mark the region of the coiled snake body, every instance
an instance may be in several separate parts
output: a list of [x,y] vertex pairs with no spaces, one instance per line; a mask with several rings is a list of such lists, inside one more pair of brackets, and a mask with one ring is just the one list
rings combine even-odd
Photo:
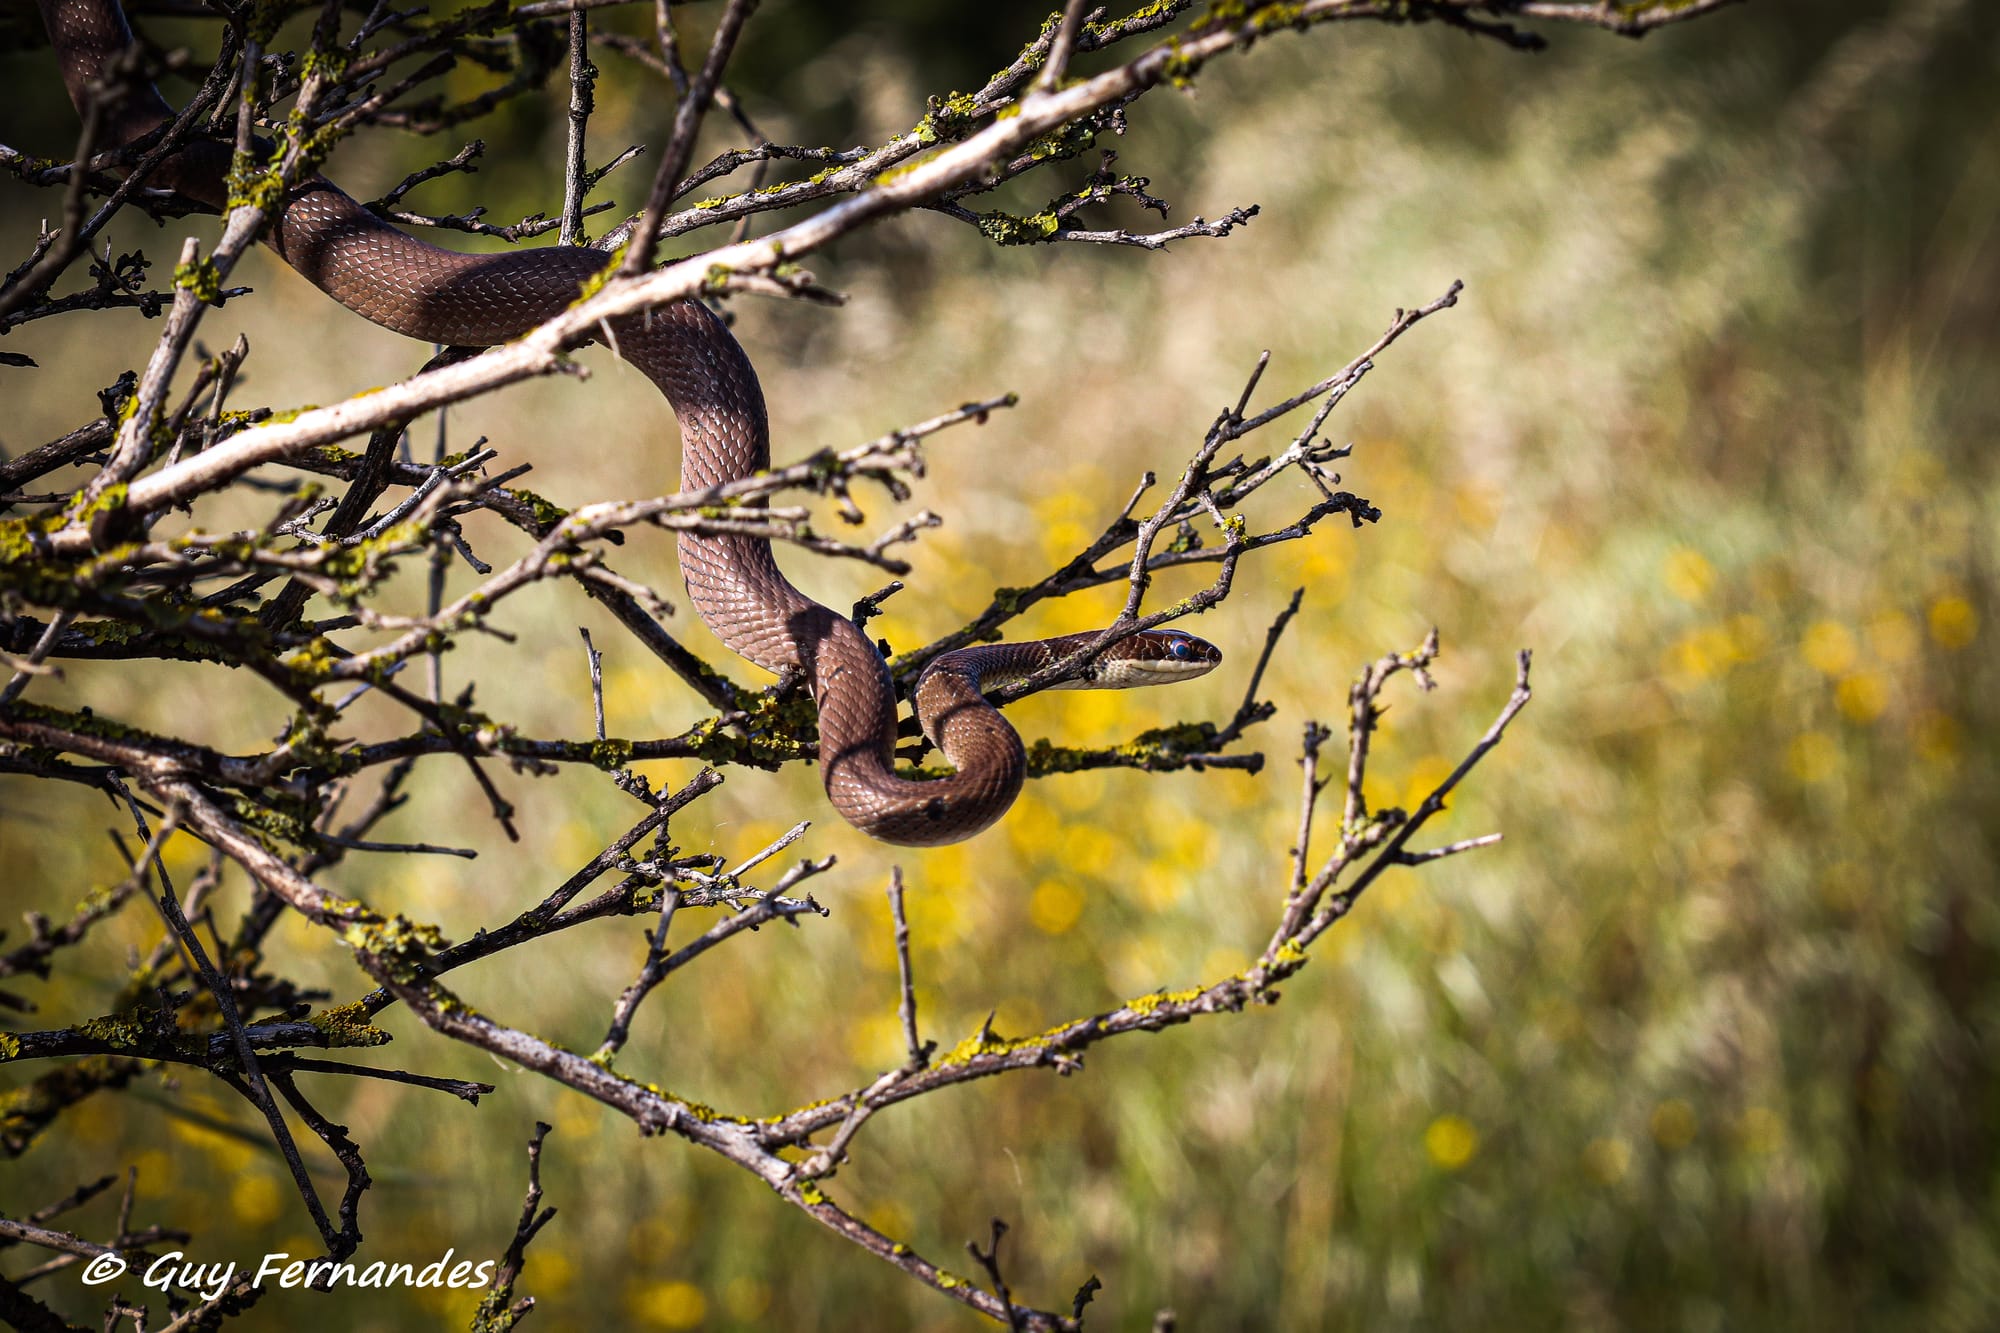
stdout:
[[[882,656],[853,622],[805,596],[785,579],[762,537],[682,533],[678,551],[690,599],[701,618],[728,648],[771,672],[802,671],[819,710],[819,756],[828,799],[844,818],[873,837],[898,844],[933,845],[965,839],[993,823],[1015,799],[1025,775],[1025,753],[1017,733],[982,695],[982,688],[1026,675],[1078,649],[1095,634],[963,649],[939,656],[921,675],[913,695],[924,730],[956,771],[922,782],[895,773],[896,695]],[[603,252],[573,246],[470,256],[431,246],[391,226],[317,175],[289,192],[275,210],[265,239],[286,263],[351,311],[392,330],[434,343],[475,346],[507,341],[565,308],[610,259]],[[689,300],[611,323],[617,351],[658,386],[678,419],[682,440],[682,489],[705,488],[746,476],[769,465],[767,416],[757,375],[731,333],[704,305]],[[115,0],[39,0],[66,86],[81,111],[94,81],[133,39]],[[1119,639],[1100,658],[1096,679],[1072,685],[1116,688],[1201,675],[1221,659],[1214,646],[1178,631],[1154,630]],[[155,170],[149,182],[222,210],[230,149],[205,140],[182,148]],[[128,144],[171,118],[171,109],[151,87],[131,93],[103,114],[104,139]]]

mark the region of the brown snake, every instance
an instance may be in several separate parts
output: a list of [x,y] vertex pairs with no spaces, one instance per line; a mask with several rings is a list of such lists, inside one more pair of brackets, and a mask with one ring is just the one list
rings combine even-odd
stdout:
[[[682,533],[678,545],[683,575],[694,609],[725,646],[769,672],[800,671],[810,683],[819,714],[819,758],[829,802],[852,825],[885,842],[930,846],[969,838],[999,818],[1018,795],[1027,767],[1021,739],[981,691],[1040,669],[1096,639],[1096,633],[967,648],[940,655],[924,670],[912,694],[924,732],[956,770],[948,776],[912,781],[895,773],[896,693],[882,656],[855,623],[805,596],[784,577],[761,537]],[[566,308],[611,258],[596,250],[571,246],[475,256],[437,248],[400,231],[316,175],[286,194],[263,237],[285,262],[344,306],[387,329],[435,343],[477,347],[510,340]],[[615,349],[660,389],[678,419],[682,440],[682,489],[707,488],[764,470],[770,461],[766,411],[757,375],[729,330],[700,302],[686,301],[611,322]],[[71,99],[83,111],[94,84],[133,39],[116,0],[39,0]],[[1151,629],[1116,641],[1100,656],[1094,679],[1069,682],[1072,687],[1118,688],[1188,678],[1214,668],[1221,655],[1212,645],[1179,631]],[[175,152],[149,180],[219,211],[225,207],[230,148],[202,140]],[[129,92],[102,116],[103,139],[112,145],[129,143],[171,119],[171,109],[149,85]]]

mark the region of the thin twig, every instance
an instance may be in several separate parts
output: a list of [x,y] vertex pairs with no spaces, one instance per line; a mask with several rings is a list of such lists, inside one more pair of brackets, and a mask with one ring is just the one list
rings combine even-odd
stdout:
[[926,1066],[935,1047],[935,1042],[920,1042],[917,1025],[913,975],[910,953],[910,933],[904,905],[904,886],[901,867],[892,867],[888,895],[894,927],[894,943],[898,962],[899,984],[898,1014],[907,1053],[907,1069],[916,1070]]
[[596,739],[601,742],[606,739],[606,723],[603,691],[602,654],[594,647],[587,628],[579,627],[579,632],[586,649],[594,709]]
[[564,177],[565,188],[559,245],[577,246],[585,244],[582,220],[587,171],[585,148],[588,119],[594,108],[594,87],[597,71],[587,56],[587,18],[584,10],[571,10],[568,23],[570,99],[568,113],[568,135]]
[[484,1328],[508,1328],[535,1308],[535,1299],[531,1296],[513,1300],[513,1291],[524,1265],[526,1247],[556,1214],[556,1207],[541,1208],[542,1191],[539,1168],[543,1142],[552,1129],[549,1124],[537,1121],[528,1146],[528,1185],[514,1233],[505,1250],[495,1277],[475,1316],[475,1325]]
[[646,208],[628,239],[622,271],[632,277],[648,271],[666,209],[693,150],[703,117],[745,22],[757,5],[757,0],[731,0],[713,35],[706,59],[678,104],[669,142],[660,159]]

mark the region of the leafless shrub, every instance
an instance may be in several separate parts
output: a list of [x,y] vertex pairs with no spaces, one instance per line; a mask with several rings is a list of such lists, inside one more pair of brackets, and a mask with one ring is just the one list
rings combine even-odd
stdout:
[[[1350,690],[1345,764],[1322,776],[1329,729],[1305,726],[1298,831],[1288,873],[1272,885],[1270,942],[1243,972],[1185,991],[1154,993],[1021,1039],[984,1029],[940,1052],[916,1012],[900,877],[890,882],[906,1060],[832,1100],[758,1120],[684,1102],[615,1067],[639,1006],[704,953],[767,922],[806,924],[826,911],[805,888],[833,858],[780,861],[804,825],[738,863],[678,852],[669,835],[736,764],[771,768],[813,756],[814,713],[798,681],[747,692],[663,625],[666,599],[609,561],[628,527],[748,534],[904,575],[896,550],[937,519],[924,511],[864,540],[826,535],[811,523],[815,498],[855,525],[874,491],[900,503],[916,493],[929,437],[1007,409],[1011,395],[968,403],[866,443],[701,491],[564,506],[524,488],[482,448],[411,462],[402,445],[419,417],[528,377],[573,372],[570,352],[609,333],[609,319],[676,301],[754,294],[837,302],[797,264],[833,240],[895,213],[926,208],[1005,245],[1077,242],[1145,247],[1230,234],[1255,208],[1144,233],[1086,221],[1121,196],[1164,215],[1168,205],[1101,148],[1156,90],[1195,81],[1208,61],[1341,20],[1438,21],[1520,48],[1538,40],[1521,23],[1579,23],[1630,35],[1718,8],[1722,0],[1402,0],[1150,5],[1120,17],[1073,1],[974,93],[934,98],[915,126],[879,144],[841,149],[770,142],[724,79],[752,0],[728,0],[693,71],[664,3],[653,42],[589,31],[589,4],[546,1],[430,19],[378,5],[349,33],[328,3],[302,52],[277,53],[269,6],[192,7],[223,19],[218,54],[183,113],[148,142],[105,150],[88,114],[73,163],[52,165],[0,147],[0,162],[23,184],[62,191],[62,216],[0,286],[0,330],[82,309],[129,306],[166,319],[149,364],[105,392],[105,415],[0,466],[0,776],[84,785],[114,798],[132,824],[128,875],[0,955],[0,979],[105,966],[87,950],[93,926],[142,899],[162,916],[160,946],[133,972],[119,1012],[55,1029],[0,1033],[0,1060],[51,1067],[0,1107],[0,1149],[18,1156],[81,1100],[163,1066],[203,1071],[258,1108],[331,1261],[355,1253],[369,1178],[361,1149],[304,1094],[298,1074],[391,1079],[476,1101],[490,1086],[304,1054],[386,1041],[371,1019],[400,1003],[441,1036],[487,1050],[736,1164],[836,1234],[1009,1328],[1075,1328],[1095,1280],[1064,1311],[1017,1303],[1002,1274],[1001,1223],[973,1255],[985,1282],[956,1275],[845,1210],[825,1186],[877,1111],[955,1084],[1030,1067],[1073,1072],[1093,1044],[1267,1001],[1378,877],[1494,841],[1412,844],[1530,698],[1527,654],[1503,705],[1454,770],[1413,810],[1371,809],[1362,796],[1382,694],[1400,674],[1429,689],[1437,639],[1371,663]],[[570,140],[557,219],[424,215],[404,202],[426,179],[473,168],[477,140],[392,189],[373,207],[397,223],[521,239],[547,231],[624,256],[570,308],[503,347],[444,355],[388,388],[294,413],[233,402],[246,344],[207,354],[178,402],[169,389],[237,259],[270,223],[263,201],[317,168],[341,137],[388,127],[437,134],[540,88],[567,49]],[[1204,611],[1226,599],[1246,561],[1339,515],[1358,527],[1380,516],[1330,469],[1346,452],[1320,434],[1331,413],[1405,331],[1456,302],[1457,284],[1405,311],[1349,365],[1259,408],[1260,361],[1164,490],[1146,474],[1098,536],[1032,586],[1000,588],[971,622],[890,662],[902,686],[941,651],[997,636],[1030,606],[1107,584],[1126,586],[1123,613],[1098,641]],[[454,758],[511,835],[513,814],[492,769],[539,775],[564,764],[601,768],[644,812],[526,912],[452,944],[433,925],[372,909],[350,855],[470,854],[372,837],[429,757]],[[439,655],[466,635],[499,635],[493,613],[525,587],[563,579],[605,606],[713,712],[682,734],[625,741],[605,736],[596,646],[585,643],[599,702],[596,736],[535,738],[442,689]],[[454,999],[450,971],[619,915],[652,918],[651,947],[592,1054],[577,1054]],[[33,701],[34,683],[72,659],[189,661],[249,670],[290,703],[276,743],[248,756]],[[96,254],[92,239],[120,207],[173,219],[189,210],[146,178],[178,145],[207,136],[247,144],[253,125],[280,136],[205,256],[190,238],[165,286],[144,256]],[[646,208],[591,241],[589,194],[632,150],[590,166],[591,45],[654,70],[680,101]],[[1034,775],[1113,766],[1155,771],[1259,766],[1239,744],[1275,710],[1257,697],[1263,670],[1302,603],[1297,595],[1271,629],[1233,716],[1153,730],[1111,749],[1032,746]],[[62,1324],[25,1286],[109,1249],[131,1257],[185,1233],[131,1224],[131,1191],[102,1243],[48,1225],[109,1186],[109,1177],[0,1230],[55,1257],[0,1281],[0,1314],[26,1326]],[[263,943],[284,911],[297,911],[347,948],[373,988],[341,1004],[264,968]],[[529,1197],[476,1326],[506,1328],[530,1309],[526,1246],[548,1217],[532,1167]],[[214,495],[252,489],[270,498],[260,525],[217,534],[182,520]],[[1309,501],[1275,526],[1252,528],[1242,504],[1283,477],[1304,477]],[[330,729],[364,691],[393,700],[402,728],[342,739]],[[1213,567],[1210,585],[1174,605],[1147,607],[1150,576],[1181,564]],[[973,205],[1002,183],[1047,179],[1049,207],[1026,216]],[[214,1325],[261,1294],[249,1281],[171,1316],[170,1328]],[[175,830],[213,849],[192,883],[174,885],[158,853]],[[301,1125],[345,1170],[340,1198],[323,1198],[295,1141]],[[429,580],[426,613],[386,612],[383,593],[412,560]],[[678,790],[657,791],[628,765],[668,757],[709,764]],[[658,241],[727,225],[731,237],[697,256],[654,268]],[[437,77],[457,61],[496,71],[491,91],[453,103]],[[209,906],[218,885],[242,876],[252,904],[226,937]],[[691,167],[709,109],[723,110],[740,144]],[[146,81],[172,59],[140,49],[118,77]],[[443,571],[462,559],[480,582],[447,603]],[[1000,693],[1008,700],[1051,683],[1054,669]],[[1279,422],[1309,408],[1303,429],[1272,441]],[[899,583],[855,606],[863,622]],[[90,281],[57,294],[85,259]],[[37,490],[78,464],[82,480]]]

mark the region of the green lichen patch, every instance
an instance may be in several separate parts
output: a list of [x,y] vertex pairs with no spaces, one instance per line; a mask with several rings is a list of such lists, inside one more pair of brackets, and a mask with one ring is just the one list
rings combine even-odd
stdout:
[[590,762],[598,768],[609,771],[624,767],[630,763],[633,750],[632,742],[619,738],[609,738],[591,744],[589,751]]
[[926,147],[962,139],[969,135],[981,111],[975,95],[954,92],[944,97],[932,97],[927,104],[927,113],[913,129],[919,145]]
[[347,926],[341,933],[342,940],[352,948],[372,955],[385,963],[392,977],[401,983],[417,980],[425,962],[438,950],[448,947],[439,927],[428,923],[412,922],[400,913],[386,920],[359,921]]
[[206,303],[214,304],[219,302],[221,286],[221,273],[210,257],[199,257],[191,262],[177,265],[173,275],[174,287],[191,292],[198,299]]
[[115,1050],[126,1050],[140,1047],[146,1036],[146,1029],[135,1012],[127,1011],[122,1013],[85,1020],[75,1025],[75,1030],[81,1035],[94,1041],[100,1041]]
[[328,1047],[368,1047],[386,1044],[392,1040],[391,1034],[370,1023],[364,1006],[359,1001],[309,1014],[304,1021],[325,1035]]
[[228,816],[243,826],[268,850],[278,855],[288,855],[294,848],[311,848],[319,845],[314,823],[320,812],[317,803],[302,797],[282,795],[266,789],[253,798],[243,793],[225,791],[216,793],[216,800]]
[[578,297],[570,303],[572,308],[585,302],[602,290],[620,272],[629,244],[621,244],[607,256],[605,265],[580,283]]
[[1056,745],[1042,737],[1028,747],[1028,775],[1037,777],[1109,767],[1128,767],[1152,771],[1185,766],[1190,755],[1205,755],[1216,747],[1218,732],[1211,722],[1190,722],[1150,729],[1127,743],[1105,749],[1081,749]]
[[747,706],[743,733],[733,730],[718,717],[708,718],[691,729],[683,737],[695,756],[716,765],[734,763],[770,770],[813,753],[817,742],[817,712],[809,699],[793,696],[782,699],[766,694],[752,697]]
[[570,515],[570,511],[553,503],[537,493],[527,488],[501,487],[501,491],[521,505],[531,514],[539,530],[539,535],[543,535]]
[[324,680],[331,676],[340,658],[330,642],[323,636],[315,636],[304,644],[283,653],[277,661],[303,683]]
[[745,1117],[721,1112],[706,1104],[671,1093],[653,1089],[659,1096],[680,1106],[684,1112],[699,1122],[706,1124],[720,1123],[748,1125],[752,1122]]
[[251,154],[240,151],[233,155],[231,166],[226,178],[225,212],[240,208],[250,208],[268,212],[283,194],[283,181],[280,172],[261,163]]
[[1002,246],[1027,245],[1051,241],[1061,228],[1061,220],[1052,210],[1025,216],[1010,214],[999,210],[978,214],[978,229],[987,237]]
[[134,742],[154,747],[166,747],[174,744],[165,738],[100,716],[90,710],[74,711],[51,707],[17,699],[8,706],[9,715],[17,719],[36,722],[76,734],[107,740]]

